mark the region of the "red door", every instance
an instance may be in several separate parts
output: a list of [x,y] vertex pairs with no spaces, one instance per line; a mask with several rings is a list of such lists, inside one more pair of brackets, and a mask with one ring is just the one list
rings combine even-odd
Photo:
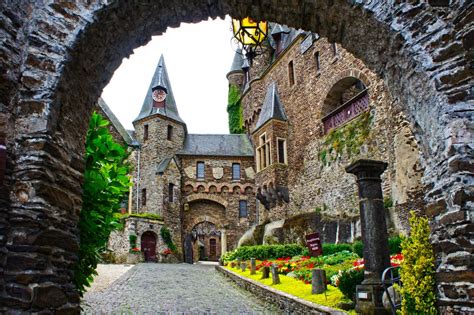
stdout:
[[156,261],[156,237],[154,233],[152,232],[146,232],[142,234],[141,239],[141,251],[143,252],[145,261],[149,261],[154,262]]

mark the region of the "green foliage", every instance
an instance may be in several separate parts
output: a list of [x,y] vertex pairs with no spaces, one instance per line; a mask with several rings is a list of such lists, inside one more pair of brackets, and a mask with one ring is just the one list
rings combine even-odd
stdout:
[[391,208],[393,205],[393,201],[391,197],[386,197],[386,199],[385,197],[383,201],[384,205],[384,208],[387,209]]
[[92,282],[96,267],[101,258],[101,253],[105,248],[111,231],[120,227],[119,220],[114,215],[120,207],[120,203],[129,190],[130,182],[128,175],[129,167],[126,162],[127,154],[126,149],[114,141],[107,128],[108,122],[98,114],[94,112],[91,118],[86,140],[85,165],[83,192],[83,204],[79,219],[80,245],[78,256],[78,260],[74,267],[74,276],[73,281],[80,295],[84,293],[85,289]]
[[[402,238],[399,236],[395,236],[388,239],[390,255],[398,254],[402,251],[401,246]],[[363,246],[364,248],[362,241],[355,241],[352,245],[352,251],[362,258],[363,256]]]
[[171,232],[170,231],[166,226],[162,226],[162,227],[160,231],[161,236],[168,247],[173,252],[177,250],[176,246],[175,245],[172,240]]
[[234,259],[240,258],[244,260],[248,260],[251,258],[255,258],[259,260],[275,259],[282,257],[291,257],[304,254],[303,253],[306,248],[298,244],[280,244],[276,245],[266,245],[246,246],[242,246],[235,250],[231,252],[226,253],[222,258],[226,261],[236,260]]
[[342,271],[339,278],[339,282],[338,287],[345,297],[348,298],[355,302],[356,286],[361,284],[364,279],[364,269],[348,269]]
[[228,99],[228,104],[227,108],[229,123],[229,130],[231,134],[242,134],[246,131],[244,129],[243,118],[243,110],[241,104],[241,98],[240,100],[241,95],[240,88],[236,85],[232,84],[229,86]]
[[352,247],[351,244],[337,244],[327,243],[323,243],[322,245],[323,255],[331,255],[339,252],[346,251],[352,251]]
[[162,218],[161,215],[157,214],[147,213],[133,213],[129,214],[125,214],[121,215],[120,216],[121,219],[130,218],[140,218],[154,220],[160,220],[161,222]]
[[432,246],[429,240],[430,232],[429,224],[427,218],[417,217],[413,210],[409,220],[411,233],[409,237],[403,239],[401,244],[404,260],[401,265],[400,274],[403,287],[399,288],[402,296],[402,314],[437,314],[435,290],[435,260]]
[[365,143],[369,137],[372,118],[369,112],[365,112],[350,122],[338,128],[332,129],[326,136],[319,153],[319,158],[323,165],[325,166],[329,165],[345,153],[349,158],[359,154],[361,145]]
[[135,248],[137,245],[137,235],[133,234],[130,234],[129,237],[129,241],[130,249]]
[[[335,253],[316,258],[311,258],[311,260],[315,259],[317,260],[319,259],[321,263],[328,265],[336,265],[346,261],[349,260],[353,261],[357,259],[358,257],[355,253],[351,253],[353,252],[347,250],[343,250]],[[350,247],[349,243],[344,245],[349,245]]]
[[363,245],[362,241],[355,241],[352,245],[352,251],[358,255],[358,256],[362,258],[363,256]]

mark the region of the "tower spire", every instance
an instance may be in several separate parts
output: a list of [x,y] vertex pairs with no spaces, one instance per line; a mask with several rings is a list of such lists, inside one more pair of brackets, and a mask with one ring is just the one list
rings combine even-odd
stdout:
[[134,122],[155,114],[159,114],[179,122],[184,123],[184,122],[179,115],[169,79],[163,54],[161,55],[157,66],[149,87],[140,112],[138,116],[134,121]]

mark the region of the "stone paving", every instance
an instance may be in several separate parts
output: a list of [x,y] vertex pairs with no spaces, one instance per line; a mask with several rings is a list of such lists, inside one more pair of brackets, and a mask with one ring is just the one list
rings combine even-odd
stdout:
[[239,288],[214,270],[214,266],[204,265],[172,264],[138,264],[127,272],[105,290],[86,293],[81,304],[84,314],[280,314],[279,310],[272,305],[265,304],[248,292]]

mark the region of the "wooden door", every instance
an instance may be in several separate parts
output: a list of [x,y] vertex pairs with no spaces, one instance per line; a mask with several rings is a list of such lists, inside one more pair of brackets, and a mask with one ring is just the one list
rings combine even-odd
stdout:
[[155,262],[156,260],[156,237],[154,233],[152,232],[144,232],[141,238],[141,249],[143,253],[145,261],[150,262]]
[[216,239],[212,238],[209,241],[209,260],[215,261],[216,259],[217,261],[217,243]]

